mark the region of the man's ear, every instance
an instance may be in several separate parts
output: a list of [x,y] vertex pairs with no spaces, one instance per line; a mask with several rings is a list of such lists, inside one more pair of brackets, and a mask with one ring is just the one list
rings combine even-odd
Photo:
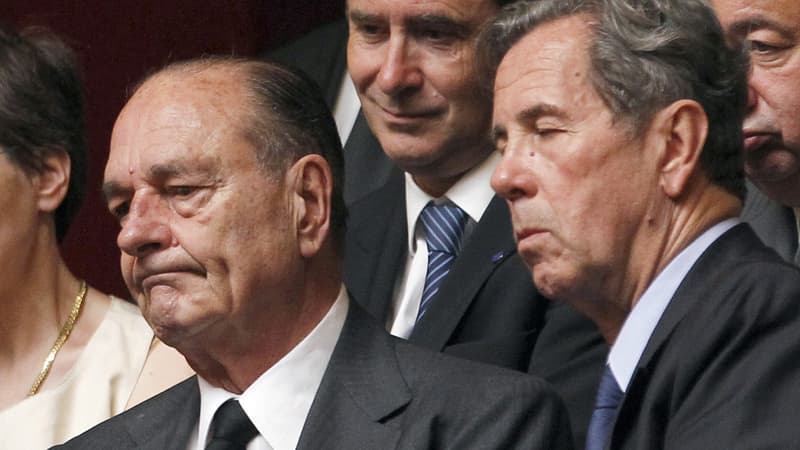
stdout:
[[332,173],[328,164],[321,155],[311,154],[303,157],[293,164],[289,171],[290,177],[290,188],[295,204],[294,210],[296,223],[297,237],[301,254],[307,258],[314,256],[323,245],[329,233],[330,224],[331,198],[333,187]]
[[59,149],[47,152],[42,160],[42,165],[39,171],[34,177],[36,182],[39,210],[45,212],[52,212],[56,210],[65,197],[69,187],[71,164],[69,156],[65,151]]
[[652,125],[663,149],[660,160],[660,185],[668,197],[675,199],[683,193],[688,182],[698,169],[700,155],[705,144],[708,131],[708,117],[700,104],[692,100],[680,100],[671,104],[656,114]]

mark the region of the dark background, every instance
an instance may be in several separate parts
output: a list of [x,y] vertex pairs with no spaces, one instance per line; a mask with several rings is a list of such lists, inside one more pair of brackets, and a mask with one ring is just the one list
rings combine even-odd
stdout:
[[62,252],[73,273],[103,291],[125,298],[129,298],[120,274],[118,250],[115,243],[118,226],[105,208],[100,189],[113,123],[126,98],[126,89],[146,74],[168,62],[209,54],[258,55],[291,40],[321,24],[329,22],[343,15],[345,0],[82,0],[78,1],[12,0],[0,6],[0,20],[17,29],[29,26],[44,26],[52,30],[68,43],[78,54],[86,87],[87,127],[90,155],[87,197],[62,246]]

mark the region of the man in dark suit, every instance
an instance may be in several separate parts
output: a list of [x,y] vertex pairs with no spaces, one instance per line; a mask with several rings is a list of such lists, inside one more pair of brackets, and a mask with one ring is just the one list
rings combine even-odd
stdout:
[[745,141],[745,171],[756,186],[749,185],[747,201],[741,218],[750,223],[763,241],[788,260],[800,265],[797,212],[800,205],[800,2],[788,0],[711,0],[712,4],[731,44],[748,52],[750,56],[749,97],[743,129]]
[[474,63],[474,42],[481,25],[496,14],[506,0],[422,2],[407,0],[349,0],[347,7],[349,28],[348,69],[361,102],[363,114],[390,160],[402,169],[383,186],[350,206],[345,257],[345,280],[355,297],[395,335],[420,345],[462,357],[534,373],[553,383],[566,401],[579,443],[590,416],[594,392],[607,348],[593,324],[564,304],[554,304],[539,294],[515,250],[507,205],[490,190],[489,177],[498,157],[489,138],[491,96],[478,84]]
[[587,440],[588,449],[711,449],[800,448],[800,435],[792,418],[800,400],[800,367],[794,362],[800,349],[800,271],[767,248],[738,217],[745,194],[741,126],[747,94],[745,62],[742,53],[728,49],[712,10],[701,0],[660,0],[587,2],[579,0],[543,0],[521,3],[499,15],[482,34],[479,45],[482,71],[494,86],[494,133],[496,147],[503,156],[492,177],[493,188],[509,202],[518,248],[542,293],[570,304],[593,320],[612,346],[601,382]]
[[243,448],[308,449],[403,448],[572,448],[567,414],[559,398],[545,383],[526,375],[463,361],[415,347],[391,337],[350,299],[340,280],[345,211],[341,195],[342,155],[334,123],[313,83],[287,68],[264,62],[219,58],[173,64],[146,80],[135,92],[116,121],[103,185],[109,209],[122,224],[118,238],[124,279],[161,341],[177,348],[197,372],[196,376],[65,444],[64,448],[166,449]]

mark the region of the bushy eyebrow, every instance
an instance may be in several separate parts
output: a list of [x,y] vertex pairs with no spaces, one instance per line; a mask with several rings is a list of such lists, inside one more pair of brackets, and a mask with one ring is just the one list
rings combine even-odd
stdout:
[[795,28],[782,24],[762,15],[758,15],[734,22],[730,26],[730,32],[736,36],[745,36],[751,32],[764,29],[773,30],[786,38],[794,36],[798,33]]
[[[554,105],[544,103],[540,103],[525,109],[517,113],[514,118],[515,122],[527,123],[531,123],[542,117],[553,117],[565,120],[569,120],[569,115],[564,111]],[[505,126],[497,124],[493,127],[491,135],[493,142],[497,142],[500,139],[506,137],[507,133]]]
[[520,122],[530,122],[546,116],[554,117],[564,119],[569,119],[568,115],[561,109],[551,104],[541,103],[525,109],[517,113],[515,119]]
[[425,29],[430,29],[445,30],[459,36],[468,36],[471,31],[470,24],[452,17],[440,14],[428,13],[410,17],[406,22],[406,26],[410,29],[414,30]]
[[380,20],[380,16],[375,14],[369,14],[361,11],[355,10],[349,10],[347,15],[350,21],[354,23],[366,23],[375,22]]
[[[147,169],[146,179],[153,181],[162,181],[171,178],[181,176],[202,174],[209,177],[214,170],[216,158],[201,158],[196,160],[192,166],[188,167],[177,162],[168,162],[161,164],[156,164]],[[133,189],[125,186],[115,181],[103,182],[102,189],[106,202],[113,198],[122,197],[130,194]]]
[[106,203],[108,203],[112,198],[116,198],[125,195],[132,190],[124,187],[116,182],[110,181],[108,182],[104,182],[101,189]]
[[[446,15],[434,13],[426,13],[409,17],[405,20],[404,25],[411,30],[432,29],[446,30],[451,33],[461,36],[468,36],[472,29],[468,23]],[[366,24],[379,22],[385,19],[382,16],[357,10],[348,10],[348,17],[351,23],[358,24]]]

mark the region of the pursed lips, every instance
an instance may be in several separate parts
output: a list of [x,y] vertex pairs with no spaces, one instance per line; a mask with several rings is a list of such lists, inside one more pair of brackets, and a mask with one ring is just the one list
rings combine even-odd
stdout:
[[744,130],[744,140],[745,152],[750,153],[755,152],[763,148],[779,146],[780,142],[780,137],[778,133],[762,131],[754,131]]
[[538,228],[534,228],[529,227],[515,230],[515,237],[517,242],[519,243],[530,237],[542,234],[548,231],[546,229]]
[[172,285],[177,277],[186,274],[190,275],[205,276],[205,273],[192,267],[175,267],[165,268],[167,267],[156,270],[147,270],[136,273],[135,278],[136,284],[140,286],[143,292],[147,292],[155,286],[160,285]]

